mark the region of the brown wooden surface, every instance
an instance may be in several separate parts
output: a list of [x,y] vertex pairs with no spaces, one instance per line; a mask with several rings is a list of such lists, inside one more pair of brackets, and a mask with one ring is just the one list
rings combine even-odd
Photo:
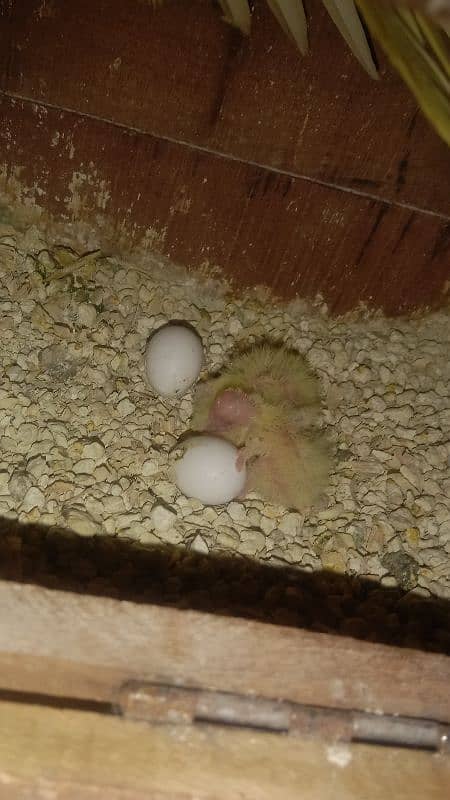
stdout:
[[363,300],[392,313],[426,305],[440,305],[450,272],[450,223],[440,217],[394,206],[297,178],[293,178],[134,132],[104,122],[3,96],[0,100],[0,202],[17,204],[30,213],[41,208],[64,224],[83,223],[92,230],[91,242],[103,246],[107,252],[129,250],[142,243],[160,250],[177,262],[195,269],[201,265],[218,266],[237,287],[266,284],[282,297],[302,296],[313,297],[320,291],[333,311],[344,312]]
[[130,679],[144,680],[261,696],[320,706],[414,716],[450,722],[450,658],[330,636],[229,618],[53,591],[15,583],[0,583],[0,607],[2,611],[0,630],[0,688],[109,702],[116,697],[121,684]]
[[148,3],[131,0],[62,0],[23,0],[12,4],[8,60],[1,87],[6,91],[115,121],[164,138],[173,138],[242,159],[389,200],[450,215],[450,152],[417,110],[415,101],[377,47],[382,79],[376,83],[368,77],[348,49],[319,0],[308,3],[311,51],[303,60],[277,24],[265,2],[257,0],[249,40],[221,21],[218,8],[203,0],[171,0],[155,11]]
[[[322,294],[333,312],[343,312],[363,301],[392,314],[444,303],[450,277],[450,151],[427,124],[401,80],[381,61],[381,81],[371,81],[350,53],[318,0],[309,4],[311,53],[303,60],[279,28],[265,4],[257,1],[251,38],[247,39],[222,22],[217,9],[207,2],[172,0],[156,11],[138,0],[55,1],[27,0],[7,2],[0,3],[0,87],[5,91],[0,122],[0,171],[3,202],[44,211],[58,221],[90,226],[90,243],[124,254],[140,243],[156,248],[184,266],[218,268],[239,288],[263,284],[284,298]],[[13,103],[9,95],[19,95],[45,104]],[[48,107],[53,105],[78,112],[73,114]]]
[[12,38],[12,30],[10,22],[10,15],[13,7],[2,0],[0,0],[0,90],[3,89],[5,78],[8,72],[8,62],[11,54]]
[[[443,800],[450,778],[450,759],[426,753],[364,745],[334,746],[314,740],[292,740],[287,737],[220,727],[186,728],[182,726],[152,726],[97,714],[6,703],[0,703],[0,717],[7,734],[0,737],[0,786],[2,799],[55,798],[88,800],[95,798],[122,800],[141,800],[144,796],[150,800],[262,800],[299,800],[383,800],[390,796],[400,800]],[[36,786],[41,787],[41,794],[33,792]],[[17,784],[23,793],[17,794]]]

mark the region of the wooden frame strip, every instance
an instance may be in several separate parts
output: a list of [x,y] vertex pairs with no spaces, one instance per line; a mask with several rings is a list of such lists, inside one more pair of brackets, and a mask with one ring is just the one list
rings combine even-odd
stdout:
[[113,700],[124,681],[139,680],[249,694],[313,705],[450,721],[450,657],[403,649],[239,619],[233,619],[201,613],[60,592],[10,582],[0,584],[0,607],[3,613],[0,628],[0,688],[109,702]]
[[0,789],[3,800],[32,797],[86,800],[98,799],[133,800],[230,800],[272,800],[277,797],[287,800],[380,800],[388,795],[400,800],[439,800],[444,797],[450,778],[450,759],[416,751],[361,745],[332,745],[315,740],[293,740],[280,735],[217,727],[192,728],[181,726],[153,726],[98,714],[5,703],[0,703],[0,717],[7,734],[0,737]]

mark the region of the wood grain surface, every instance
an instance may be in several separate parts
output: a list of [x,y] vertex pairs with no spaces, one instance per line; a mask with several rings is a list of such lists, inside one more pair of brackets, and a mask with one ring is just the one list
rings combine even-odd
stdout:
[[8,735],[0,737],[0,787],[3,800],[57,797],[61,800],[144,800],[237,800],[272,800],[279,797],[288,800],[383,800],[387,795],[402,800],[443,800],[450,776],[449,758],[440,758],[427,753],[364,745],[332,746],[313,740],[293,740],[288,737],[210,726],[192,729],[181,726],[152,726],[92,713],[43,708],[1,702],[0,717]]
[[264,0],[256,0],[250,39],[223,23],[216,5],[202,0],[171,0],[155,10],[148,3],[131,0],[61,0],[24,0],[5,4],[11,9],[8,65],[2,83],[3,90],[127,125],[163,138],[176,139],[243,160],[381,198],[450,215],[450,152],[417,110],[415,101],[395,72],[386,65],[382,51],[376,47],[381,79],[373,82],[356,61],[319,0],[307,2],[311,51],[304,59],[281,30]]
[[43,224],[50,218],[72,230],[84,226],[93,245],[126,255],[140,245],[160,252],[190,269],[220,270],[237,290],[262,284],[284,299],[322,295],[333,313],[346,312],[362,302],[393,315],[447,303],[450,275],[450,151],[425,121],[403,83],[379,55],[381,81],[371,81],[350,53],[319,0],[307,3],[311,44],[310,54],[302,59],[277,24],[265,2],[256,2],[251,37],[245,38],[222,21],[216,7],[203,0],[172,0],[156,10],[139,0],[80,0],[75,4],[65,0],[0,0],[0,173],[0,203],[32,213]]
[[109,702],[115,698],[122,683],[133,679],[247,694],[320,706],[421,717],[450,722],[450,658],[337,637],[242,620],[66,593],[13,583],[0,583],[0,605],[2,612],[0,631],[0,688]]
[[0,100],[0,203],[21,207],[43,226],[48,215],[71,229],[81,225],[90,231],[89,242],[110,252],[127,253],[138,246],[159,251],[188,268],[218,269],[238,289],[265,284],[283,299],[299,295],[312,299],[320,292],[333,312],[346,312],[362,301],[393,314],[420,307],[441,305],[445,300],[450,274],[450,223],[438,216],[418,212],[232,160],[82,116],[3,96]]

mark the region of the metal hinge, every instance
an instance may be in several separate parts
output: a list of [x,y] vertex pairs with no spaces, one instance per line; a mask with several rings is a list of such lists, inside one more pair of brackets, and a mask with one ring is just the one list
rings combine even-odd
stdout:
[[354,742],[421,749],[443,753],[450,753],[450,727],[434,721],[404,717],[317,707],[253,696],[246,696],[230,693],[134,681],[121,685],[116,702],[116,711],[128,719],[146,721],[151,724],[188,725],[199,725],[210,724],[236,727],[300,737],[316,737],[335,742]]

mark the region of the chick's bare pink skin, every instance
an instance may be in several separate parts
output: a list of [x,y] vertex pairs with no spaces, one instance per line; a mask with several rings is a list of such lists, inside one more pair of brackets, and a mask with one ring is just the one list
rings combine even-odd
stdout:
[[[216,397],[209,414],[207,427],[209,431],[224,436],[238,446],[243,443],[246,434],[255,414],[255,408],[248,395],[239,390],[227,389],[222,392]],[[247,461],[247,452],[245,447],[240,449],[236,462],[236,466],[239,471],[245,469]],[[244,498],[247,492],[246,485],[238,497]]]
[[216,398],[209,414],[208,425],[209,430],[219,433],[223,433],[229,431],[234,428],[245,428],[250,424],[255,412],[251,399],[245,393],[238,390],[228,389],[220,393]]

